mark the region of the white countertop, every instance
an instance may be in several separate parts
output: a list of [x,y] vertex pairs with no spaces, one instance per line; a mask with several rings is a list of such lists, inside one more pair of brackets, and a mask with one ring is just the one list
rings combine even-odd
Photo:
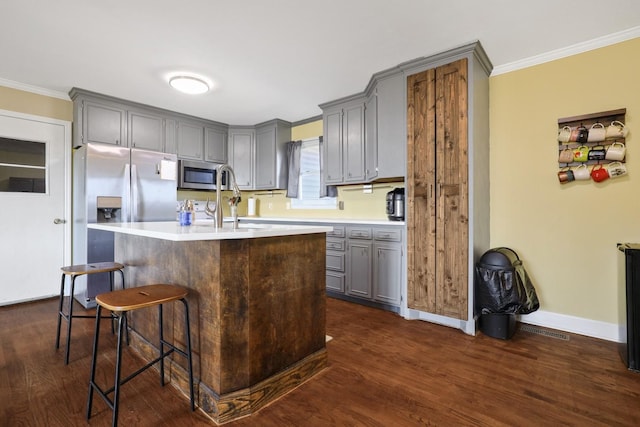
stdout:
[[337,218],[333,219],[321,218],[303,218],[281,217],[250,217],[248,216],[239,218],[240,223],[262,222],[267,221],[289,223],[311,223],[334,224],[347,224],[374,225],[397,226],[405,227],[405,221],[376,220],[372,219],[347,219]]
[[157,222],[106,223],[96,223],[88,224],[87,227],[91,229],[107,231],[167,240],[176,241],[219,240],[259,238],[281,236],[320,233],[325,233],[333,230],[331,226],[318,226],[271,224],[239,224],[239,228],[234,230],[232,223],[225,223],[221,229],[216,228],[212,220],[199,220],[189,226],[180,226],[177,221]]

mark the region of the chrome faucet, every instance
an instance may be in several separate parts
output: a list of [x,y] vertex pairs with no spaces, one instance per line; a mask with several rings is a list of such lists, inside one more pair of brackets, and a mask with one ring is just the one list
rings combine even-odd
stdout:
[[206,204],[205,211],[208,215],[213,217],[217,228],[222,228],[223,224],[223,216],[221,190],[222,177],[224,172],[228,172],[231,188],[233,192],[233,197],[229,198],[229,203],[231,207],[231,212],[234,222],[234,228],[237,228],[237,206],[241,199],[241,193],[237,185],[234,172],[230,165],[226,164],[223,164],[216,167],[216,175],[218,184],[216,188],[216,199],[215,206],[211,209],[209,199]]

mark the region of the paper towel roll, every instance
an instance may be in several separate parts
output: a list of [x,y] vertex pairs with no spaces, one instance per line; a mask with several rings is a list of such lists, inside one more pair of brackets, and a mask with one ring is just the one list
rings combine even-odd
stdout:
[[256,216],[256,199],[252,198],[249,198],[248,201],[248,216]]

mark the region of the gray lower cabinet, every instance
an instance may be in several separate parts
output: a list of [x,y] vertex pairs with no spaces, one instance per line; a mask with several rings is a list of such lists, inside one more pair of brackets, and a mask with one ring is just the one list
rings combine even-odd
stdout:
[[347,287],[346,291],[349,295],[367,299],[372,299],[372,283],[371,279],[372,257],[372,241],[349,239],[348,248],[347,281]]
[[327,232],[326,247],[326,287],[328,291],[339,293],[344,293],[345,289],[346,253],[345,254],[346,243],[344,226],[334,226],[334,230],[328,233]]
[[134,148],[156,151],[163,151],[163,142],[165,131],[164,126],[163,117],[142,111],[130,111],[128,113],[129,147]]
[[374,260],[373,283],[373,296],[374,300],[396,306],[400,304],[401,298],[400,290],[403,276],[402,267],[402,257],[403,253],[402,240],[402,230],[398,229],[384,229],[380,228],[374,230],[374,237],[373,252]]
[[351,296],[362,298],[398,307],[400,303],[400,292],[402,280],[402,230],[398,228],[391,228],[352,226],[347,228],[347,270],[346,293]]

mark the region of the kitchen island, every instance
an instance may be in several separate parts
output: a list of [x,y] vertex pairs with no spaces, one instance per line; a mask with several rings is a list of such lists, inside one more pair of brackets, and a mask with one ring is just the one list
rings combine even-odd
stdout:
[[[325,263],[326,233],[332,227],[244,224],[234,230],[231,223],[218,230],[210,221],[183,227],[176,222],[89,224],[88,228],[115,232],[115,259],[125,264],[126,286],[138,286],[157,283],[179,284],[188,288],[194,362],[195,390],[199,407],[216,423],[223,423],[249,415],[306,381],[327,366],[325,338],[326,305],[325,294]],[[148,360],[158,355],[157,310],[143,309],[130,313],[131,345]],[[182,307],[167,305],[164,317],[166,336],[180,345],[184,343]],[[176,357],[165,369],[168,381],[188,395],[188,382],[183,357]]]

